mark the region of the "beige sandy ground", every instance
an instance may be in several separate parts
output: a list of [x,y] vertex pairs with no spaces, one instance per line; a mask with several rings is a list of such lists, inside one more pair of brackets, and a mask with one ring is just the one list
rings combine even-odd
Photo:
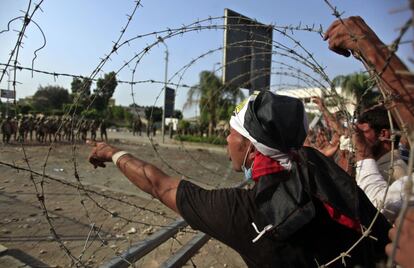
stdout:
[[[23,147],[16,145],[0,146],[0,161],[14,164],[20,167],[28,168],[24,155],[25,151],[31,169],[40,173],[44,172],[54,179],[72,183],[72,186],[40,176],[31,177],[29,173],[0,165],[0,243],[8,248],[10,252],[23,258],[26,254],[33,257],[42,263],[31,261],[32,266],[44,264],[55,267],[70,267],[70,259],[65,253],[64,247],[74,256],[81,259],[84,265],[96,267],[108,261],[131,245],[148,236],[177,218],[174,213],[136,188],[111,164],[105,169],[93,169],[86,160],[89,149],[86,145],[77,145],[76,150],[70,145],[58,144],[52,147],[46,161],[50,146],[32,144]],[[167,139],[165,144],[152,146],[146,138],[134,137],[129,133],[109,133],[113,143],[158,166],[171,175],[184,176],[203,186],[213,188],[235,185],[240,179],[240,174],[233,173],[223,147],[191,145],[183,146]],[[246,267],[240,257],[232,250],[217,241],[210,240],[186,266],[209,267]],[[157,267],[196,233],[190,229],[186,229],[167,242],[137,263],[135,267]],[[44,196],[48,218],[38,199],[37,195]],[[61,245],[53,238],[51,229],[60,237]],[[79,173],[81,184],[75,180],[75,170]],[[96,192],[85,191],[84,187]],[[162,143],[159,139],[154,143]]]

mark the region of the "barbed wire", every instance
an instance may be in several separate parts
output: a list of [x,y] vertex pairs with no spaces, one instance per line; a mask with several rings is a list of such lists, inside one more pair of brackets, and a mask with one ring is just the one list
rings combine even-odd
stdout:
[[[39,4],[36,4],[33,11],[30,14],[30,10],[32,6],[32,2],[33,1],[29,0],[28,6],[26,11],[24,17],[20,17],[20,16],[11,20],[8,24],[7,31],[10,29],[10,23],[16,20],[16,19],[20,19],[23,18],[23,24],[21,29],[18,34],[18,38],[15,45],[10,54],[9,58],[7,62],[7,67],[8,65],[9,67],[13,57],[15,57],[15,59],[12,66],[16,66],[18,64],[17,57],[18,59],[19,49],[20,49],[22,45],[22,41],[25,35],[24,35],[27,28],[37,10],[41,10],[40,6],[43,2],[43,0],[40,0]],[[2,73],[0,77],[0,82],[2,81],[5,74],[7,68],[5,68]],[[15,81],[16,77],[15,70],[14,73],[14,81]],[[0,33],[2,33],[5,31],[1,31]],[[13,86],[15,86],[15,82],[13,84]],[[15,87],[14,90],[15,92]]]
[[[401,29],[399,36],[398,36],[390,47],[391,49],[387,49],[388,55],[383,66],[381,67],[379,73],[374,66],[371,66],[371,64],[362,54],[354,55],[362,60],[365,66],[369,71],[373,79],[377,81],[383,95],[385,102],[389,101],[389,97],[386,93],[389,89],[381,87],[382,75],[391,63],[391,59],[395,56],[395,53],[398,48],[398,45],[404,35],[412,23],[412,19],[409,19]],[[342,253],[337,257],[323,265],[321,267],[328,266],[339,260],[344,261],[344,257],[350,257],[350,253],[364,238],[368,236],[381,210],[384,208],[385,202],[390,185],[394,162],[394,154],[391,154],[389,173],[387,180],[387,186],[382,202],[379,207],[377,212],[370,225],[365,231],[360,239],[346,251]],[[342,18],[343,13],[339,12],[337,8],[331,4],[328,0],[323,1],[330,7],[333,12],[333,16],[335,16],[347,30],[351,38],[357,46],[359,46],[358,39],[361,38],[356,36],[347,26]],[[408,206],[408,201],[412,195],[412,182],[406,187],[410,190],[406,190],[406,197],[403,204],[403,209],[401,210],[399,218],[403,218]],[[408,136],[409,132],[397,109],[394,109],[394,113],[397,115],[397,119],[403,127],[403,133]],[[390,112],[389,113],[390,129],[393,136],[391,143],[391,152],[394,152],[394,143],[395,131]],[[392,265],[394,256],[391,256],[387,264],[390,268]],[[409,177],[411,176],[412,168],[410,165],[407,173]],[[398,237],[394,242],[394,253],[398,242]],[[411,154],[409,159],[413,158],[413,154]],[[358,51],[362,51],[360,47]],[[412,160],[408,162],[412,164]],[[412,141],[410,145],[414,144]],[[400,232],[399,228],[398,232]]]
[[[86,247],[87,241],[85,242],[85,246],[79,258],[75,257],[59,238],[58,234],[54,227],[52,222],[47,212],[47,208],[44,202],[44,190],[43,186],[46,175],[46,165],[53,147],[53,142],[50,146],[43,165],[43,170],[41,176],[40,189],[41,187],[40,194],[37,187],[35,187],[38,197],[39,202],[40,202],[44,212],[44,214],[50,227],[51,232],[61,248],[71,260],[72,265],[81,266],[86,266],[81,259],[84,253]],[[119,215],[115,215],[111,212],[103,207],[90,196],[85,189],[79,178],[76,162],[76,158],[73,158],[74,168],[75,170],[74,175],[79,185],[75,188],[79,191],[79,195],[82,195],[82,191],[91,200],[101,209],[109,213],[113,216],[115,216],[128,222],[133,222],[143,224],[147,224],[140,221],[137,222]],[[127,24],[125,28],[121,31],[121,35],[119,39],[115,43],[114,48],[110,54],[106,58],[104,58],[95,70],[90,77],[99,72],[99,70],[105,63],[109,57],[111,53],[116,51],[116,45],[122,37],[128,25],[132,18],[133,17],[129,15]],[[90,223],[92,224],[92,219],[91,219],[82,199],[81,200],[81,204]],[[73,151],[73,155],[76,155],[75,151],[76,149],[76,145],[74,142]],[[8,63],[7,63],[3,73],[8,69],[10,59]],[[14,72],[16,72],[17,61],[16,59],[15,64]],[[30,175],[33,179],[33,172],[30,168]],[[13,85],[17,84],[16,83],[16,76],[15,74]],[[138,1],[133,13],[134,13],[140,2]],[[35,57],[37,52],[39,50],[35,50]],[[43,31],[40,29],[42,33],[43,37],[44,37]],[[105,241],[101,239],[103,245]],[[151,224],[152,227],[157,225]],[[58,130],[60,129],[62,125],[60,125]],[[24,151],[24,147],[22,143],[22,147]],[[16,46],[18,47],[21,45],[19,44]],[[36,186],[34,180],[33,182],[35,186]],[[18,43],[22,42],[20,40]],[[33,65],[31,69],[33,70]],[[20,34],[21,36],[24,34]],[[34,58],[32,62],[34,62]],[[99,235],[99,231],[97,234]]]
[[[52,151],[57,142],[53,141],[49,146],[42,167],[42,172],[34,171],[30,166],[23,142],[21,146],[28,169],[17,165],[0,161],[0,165],[28,173],[37,194],[40,203],[54,239],[69,258],[72,264],[78,266],[88,266],[82,260],[86,251],[94,240],[99,240],[102,246],[107,245],[107,241],[100,234],[103,225],[97,225],[83,201],[83,197],[87,197],[102,211],[112,216],[116,216],[127,224],[131,222],[146,226],[165,226],[133,220],[114,213],[94,199],[91,194],[100,196],[143,211],[149,212],[166,218],[171,219],[144,206],[139,206],[118,198],[95,191],[85,186],[81,179],[77,159],[79,144],[75,141],[71,141],[75,183],[68,182],[60,179],[54,178],[47,174],[46,169]],[[116,79],[117,83],[129,85],[133,103],[136,110],[135,93],[135,86],[139,84],[158,84],[163,86],[156,97],[153,107],[157,104],[166,86],[175,87],[176,91],[195,87],[182,83],[188,71],[203,59],[221,51],[223,47],[209,50],[201,54],[180,68],[165,81],[159,81],[155,79],[141,80],[135,81],[136,71],[142,60],[153,49],[166,40],[192,32],[224,29],[226,25],[220,24],[224,17],[212,17],[179,27],[135,36],[126,40],[122,40],[136,12],[141,5],[141,1],[137,1],[131,15],[127,15],[127,21],[118,38],[113,43],[109,52],[100,61],[90,75],[85,76],[39,70],[34,68],[34,62],[37,57],[37,53],[46,45],[46,37],[42,29],[32,18],[42,2],[35,6],[35,10],[30,13],[31,1],[25,15],[12,19],[7,26],[7,30],[1,31],[0,34],[10,30],[10,25],[16,20],[24,18],[23,26],[18,35],[18,39],[9,59],[6,63],[0,63],[4,68],[0,79],[0,83],[10,66],[14,68],[13,83],[13,88],[16,92],[17,76],[17,70],[32,71],[32,78],[34,73],[51,76],[55,79],[62,76],[66,77],[84,79],[94,82],[98,81],[97,76],[102,72],[105,65],[120,49],[146,37],[153,36],[155,41],[128,59],[114,73],[118,75],[128,67],[132,75],[130,81]],[[279,56],[292,61],[301,67],[295,66],[286,62],[271,60],[276,67],[258,70],[257,75],[249,78],[247,84],[267,75],[297,79],[298,83],[280,83],[278,88],[297,88],[302,83],[308,88],[320,88],[322,92],[332,96],[340,109],[345,110],[345,105],[344,101],[337,92],[333,83],[325,72],[326,67],[322,66],[316,58],[300,41],[293,37],[294,31],[303,31],[317,34],[322,38],[323,30],[321,25],[304,26],[300,25],[279,26],[275,24],[270,25],[274,31],[293,44],[291,45],[277,41],[272,42],[272,57]],[[45,193],[43,187],[45,179],[57,182],[77,190],[80,200],[80,204],[91,227],[79,257],[75,257],[69,248],[61,241],[50,217],[44,199]],[[25,31],[29,22],[33,22],[42,34],[44,42],[43,46],[35,50],[31,67],[24,67],[18,64],[19,52]],[[369,73],[375,73],[370,77],[381,80],[383,72],[388,68],[392,57],[403,42],[402,38],[412,23],[410,19],[401,29],[400,34],[390,47],[391,51],[380,73],[371,68]],[[163,156],[153,138],[149,134],[147,137],[158,159],[171,170],[190,179],[196,179],[177,168]],[[350,249],[321,267],[330,265],[339,260],[344,260],[358,243],[370,235],[370,231],[379,213],[379,211],[369,227],[361,227],[362,236]],[[87,89],[85,83],[65,115],[75,119],[82,95]],[[202,168],[218,176],[216,171],[203,164],[186,148],[186,144],[181,141],[180,145],[189,156],[192,161]],[[72,120],[71,131],[79,131],[84,116],[80,116],[78,121]],[[328,1],[324,0],[332,8],[335,17],[342,21],[342,13]],[[208,108],[217,96],[213,95],[200,108],[200,113]],[[100,91],[97,89],[94,96],[89,102],[84,111],[89,111]],[[392,96],[384,95],[384,103],[392,101]],[[233,64],[246,59],[240,58],[227,64]],[[231,46],[243,48],[242,44],[236,43]],[[35,182],[34,176],[40,177],[40,182]],[[222,86],[221,90],[229,86],[230,82]],[[153,119],[153,109],[148,121]],[[396,133],[391,121],[392,133]],[[403,133],[408,134],[407,129],[403,127]],[[226,66],[221,66],[216,71],[220,71]],[[62,122],[58,128],[59,132],[63,126]],[[249,74],[242,74],[234,80]],[[244,25],[245,29],[253,25]],[[348,122],[352,122],[352,118],[347,118]],[[313,93],[306,91],[313,98]],[[231,176],[228,171],[225,177]],[[172,82],[175,78],[179,82]],[[14,55],[14,64],[11,63]],[[403,123],[400,116],[400,123]],[[130,67],[134,62],[134,67]],[[411,162],[413,153],[411,152]],[[351,36],[356,37],[350,32]]]

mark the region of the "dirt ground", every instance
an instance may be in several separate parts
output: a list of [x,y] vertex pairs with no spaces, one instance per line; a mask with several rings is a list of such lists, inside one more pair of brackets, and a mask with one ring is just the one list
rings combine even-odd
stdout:
[[[0,161],[40,173],[31,177],[29,172],[0,164],[0,243],[35,267],[68,267],[71,263],[70,255],[81,260],[82,264],[92,267],[97,267],[107,262],[133,244],[143,239],[177,219],[177,215],[135,187],[110,163],[105,169],[94,169],[86,160],[90,148],[86,145],[80,145],[75,148],[69,144],[56,144],[52,147],[46,145],[30,144],[23,147],[16,145],[0,145]],[[233,172],[223,147],[192,145],[181,146],[168,139],[164,145],[157,145],[161,141],[155,140],[153,146],[145,137],[133,137],[128,133],[110,133],[111,142],[141,158],[160,167],[170,175],[183,176],[202,186],[210,188],[231,186],[240,182],[240,175]],[[210,240],[186,266],[209,267],[246,267],[237,253],[215,240]],[[196,231],[187,228],[136,263],[136,267],[157,267],[191,238]],[[45,206],[38,200],[43,198]],[[30,167],[25,160],[25,153]],[[75,173],[79,175],[78,182]]]

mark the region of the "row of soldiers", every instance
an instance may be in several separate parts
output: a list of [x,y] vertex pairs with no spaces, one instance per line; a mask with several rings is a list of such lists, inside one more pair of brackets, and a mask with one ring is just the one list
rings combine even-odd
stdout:
[[32,142],[35,140],[40,143],[56,141],[67,141],[71,142],[75,140],[80,141],[85,141],[89,131],[91,140],[96,140],[98,129],[100,132],[101,139],[107,141],[107,124],[105,120],[74,119],[69,117],[51,116],[39,116],[35,118],[34,116],[23,116],[11,118],[7,116],[4,118],[0,117],[0,128],[2,135],[2,140],[4,144],[10,143],[13,140],[20,143],[24,143],[28,141]]

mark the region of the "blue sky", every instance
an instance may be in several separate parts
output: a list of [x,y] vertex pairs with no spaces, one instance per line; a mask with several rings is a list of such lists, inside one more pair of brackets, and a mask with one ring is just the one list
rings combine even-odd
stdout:
[[[47,38],[46,47],[39,52],[34,67],[38,69],[60,73],[78,74],[86,76],[90,75],[100,61],[110,50],[127,20],[126,14],[131,14],[136,1],[126,0],[88,0],[45,0],[41,6],[43,11],[35,14],[35,20],[41,27]],[[231,0],[189,1],[143,0],[122,40],[126,40],[137,35],[188,25],[199,19],[222,16],[226,7],[264,23],[271,23],[282,26],[291,25],[320,25],[326,29],[334,19],[332,12],[323,0],[302,1],[296,0],[251,1]],[[407,0],[357,0],[352,1],[330,1],[341,11],[345,12],[343,16],[361,15],[385,43],[390,44],[398,35],[398,29],[412,15],[409,11],[393,14],[389,11],[409,5]],[[220,30],[204,30],[185,34],[166,40],[170,54],[168,70],[169,78],[176,83],[178,78],[172,78],[173,74],[198,56],[208,51],[222,46],[224,33]],[[326,71],[331,79],[339,74],[346,74],[364,69],[356,60],[342,57],[329,51],[326,43],[315,33],[298,32],[293,36],[313,53],[318,62],[327,67]],[[164,81],[164,46],[158,44],[138,63],[135,80],[153,79],[159,81]],[[32,78],[30,72],[18,72],[17,96],[22,97],[34,94],[39,85],[60,85],[69,89],[71,79],[37,74]],[[157,39],[153,36],[132,41],[120,49],[103,68],[104,72],[118,70],[124,63]],[[192,85],[197,84],[199,71],[217,69],[216,63],[222,61],[222,52],[218,51],[210,54],[190,66],[182,78],[182,83]],[[24,40],[24,46],[19,55],[19,64],[30,67],[34,50],[42,45],[41,33],[31,23]],[[0,30],[6,29],[8,21],[23,14],[19,11],[27,8],[28,0],[0,0]],[[163,86],[158,84],[143,84],[134,87],[135,103],[142,105],[153,105]],[[17,37],[17,32],[7,32],[0,35],[0,63],[5,63]],[[119,84],[114,95],[117,104],[128,105],[132,103],[130,86]],[[186,99],[187,90],[180,87],[177,91],[176,108],[181,109]],[[406,61],[412,54],[412,46],[402,45],[399,52],[400,57]],[[119,73],[118,79],[131,81],[131,70],[127,67]],[[12,29],[20,29],[20,22],[12,23]],[[7,79],[3,79],[0,88],[7,88]],[[283,42],[281,36],[274,35],[275,39]],[[404,40],[412,39],[412,32]],[[192,110],[185,113],[191,117]],[[163,104],[159,100],[156,105]],[[219,25],[224,22],[216,21]],[[276,80],[281,78],[271,77]]]

